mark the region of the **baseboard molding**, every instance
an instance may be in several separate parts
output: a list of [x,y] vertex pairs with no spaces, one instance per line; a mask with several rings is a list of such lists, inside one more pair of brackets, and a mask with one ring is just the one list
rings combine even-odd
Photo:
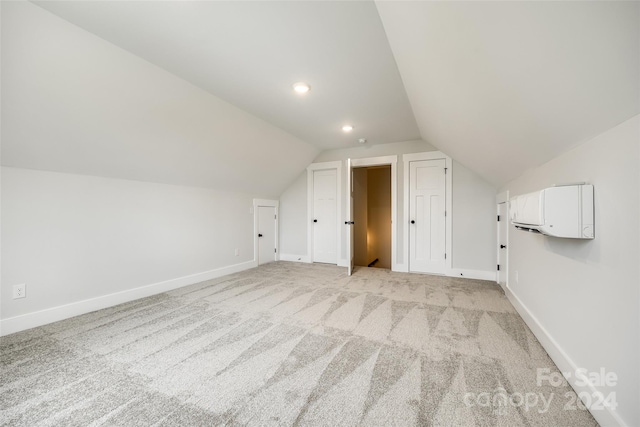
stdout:
[[35,312],[0,320],[0,336],[6,335],[40,326],[113,306],[123,303],[146,297],[234,273],[257,267],[257,262],[252,260],[247,262],[233,265],[195,274],[139,287],[119,292],[51,308]]
[[447,276],[454,277],[459,277],[475,279],[482,280],[496,281],[496,272],[494,271],[473,270],[465,269],[453,268],[446,273]]
[[344,259],[338,259],[337,266],[340,267],[348,267],[348,264],[347,259],[342,258]]
[[409,273],[408,267],[408,265],[404,263],[397,263],[392,265],[392,271],[397,272]]
[[310,263],[310,260],[308,256],[299,255],[291,254],[282,254],[282,252],[279,256],[279,260],[282,261],[300,262],[303,263]]
[[[537,318],[533,315],[519,298],[506,286],[503,288],[507,297],[541,344],[561,372],[575,373],[579,367],[573,361],[556,341],[540,323]],[[610,408],[605,406],[605,410],[589,411],[601,426],[627,426],[615,411]],[[598,389],[589,383],[584,385],[576,383],[578,380],[575,375],[571,375],[567,380],[577,394],[584,392],[592,396],[596,393],[601,393]]]

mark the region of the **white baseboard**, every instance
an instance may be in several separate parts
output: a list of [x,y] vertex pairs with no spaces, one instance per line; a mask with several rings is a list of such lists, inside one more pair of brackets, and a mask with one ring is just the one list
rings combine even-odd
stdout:
[[250,261],[161,282],[98,297],[80,301],[35,312],[0,320],[0,336],[6,335],[73,317],[138,299],[165,292],[215,278],[257,267],[257,261]]
[[[573,374],[567,380],[577,394],[584,392],[591,396],[601,392],[597,388],[590,384],[577,383],[578,379],[574,374],[580,367],[575,364],[558,343],[548,332],[515,294],[506,286],[503,288],[507,297],[557,366],[561,372],[568,372]],[[601,426],[627,426],[615,411],[605,405],[605,410],[589,411]]]
[[338,260],[337,265],[339,267],[348,267],[347,259],[343,258]]
[[473,270],[465,269],[453,268],[446,273],[447,276],[454,277],[459,277],[475,279],[481,280],[485,280],[496,281],[496,272],[494,271]]
[[[461,277],[482,280],[488,280],[495,281],[496,277],[496,273],[493,271],[471,270],[467,269],[461,269],[455,268],[447,271],[444,275],[451,277]],[[392,266],[392,271],[409,273],[409,265],[405,263],[398,263]],[[425,274],[431,274],[430,272]]]
[[408,267],[408,265],[404,263],[397,263],[394,265],[392,265],[392,271],[397,272],[402,272],[407,273],[409,272]]
[[279,260],[282,261],[300,262],[303,263],[310,263],[310,261],[309,257],[305,255],[285,254],[281,253],[279,256]]

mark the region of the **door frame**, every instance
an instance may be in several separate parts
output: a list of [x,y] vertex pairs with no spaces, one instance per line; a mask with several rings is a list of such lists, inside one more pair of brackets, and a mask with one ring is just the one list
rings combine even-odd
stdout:
[[[509,191],[507,191],[500,193],[496,196],[496,216],[499,215],[500,209],[500,204],[505,203],[507,213],[504,220],[508,222],[505,228],[506,232],[505,238],[506,244],[506,252],[505,259],[506,259],[505,282],[503,286],[499,281],[499,272],[496,270],[496,283],[500,284],[500,286],[504,288],[509,288],[509,251],[510,247],[509,238],[509,200]],[[496,228],[496,252],[497,250],[496,264],[498,264],[500,260],[500,228],[499,224]]]
[[410,162],[428,160],[437,160],[444,159],[447,170],[445,177],[445,202],[447,214],[445,220],[445,251],[446,255],[444,275],[451,275],[453,258],[452,253],[452,219],[453,215],[452,200],[452,177],[453,173],[452,164],[452,158],[439,151],[407,154],[402,155],[404,164],[403,167],[404,176],[403,183],[404,194],[403,219],[403,259],[402,270],[397,271],[410,272],[409,257],[410,246],[409,235],[409,223],[410,219],[409,210],[410,196],[409,192],[410,182]]
[[336,242],[336,257],[337,265],[340,265],[341,258],[340,254],[342,246],[340,219],[342,215],[342,161],[335,161],[331,162],[311,163],[307,168],[307,252],[310,264],[314,262],[313,243],[313,215],[314,193],[314,172],[324,170],[336,170],[336,231],[337,235]]
[[[390,165],[391,169],[391,220],[392,224],[391,229],[391,256],[392,260],[391,265],[391,271],[402,271],[399,267],[397,260],[397,175],[397,155],[392,155],[390,156],[386,156],[352,159],[351,160],[351,168],[367,167],[372,166],[383,166]],[[350,195],[350,191],[347,188],[347,199]],[[350,253],[347,253],[347,262],[349,262]]]
[[258,207],[274,207],[276,218],[274,219],[275,223],[275,247],[276,251],[275,256],[275,261],[280,261],[279,240],[279,200],[257,199],[253,199],[254,228],[254,262],[259,266],[259,247],[258,228],[259,222],[258,217]]

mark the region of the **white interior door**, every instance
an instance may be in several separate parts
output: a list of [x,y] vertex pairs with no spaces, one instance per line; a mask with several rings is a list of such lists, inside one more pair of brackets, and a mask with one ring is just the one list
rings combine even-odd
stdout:
[[314,171],[313,180],[313,261],[324,263],[337,264],[337,170],[334,169]]
[[347,194],[348,198],[346,207],[347,211],[345,224],[347,232],[347,251],[348,276],[352,275],[354,267],[354,247],[355,249],[354,239],[353,196],[353,181],[351,159],[347,159]]
[[508,202],[502,202],[497,205],[498,209],[498,250],[497,283],[505,287],[507,283],[507,276],[508,250],[507,246],[508,242]]
[[410,248],[409,269],[413,272],[444,274],[446,265],[446,161],[441,159],[410,162],[409,185],[409,213],[410,221],[409,242]]
[[266,263],[275,261],[276,257],[276,208],[272,206],[258,206],[258,264],[261,265]]

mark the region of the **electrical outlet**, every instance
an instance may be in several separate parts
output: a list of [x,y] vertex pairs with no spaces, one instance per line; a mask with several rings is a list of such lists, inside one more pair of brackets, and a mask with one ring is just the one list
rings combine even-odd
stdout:
[[235,256],[239,256],[239,250],[237,247],[235,250]]
[[26,296],[26,284],[19,284],[13,286],[13,299],[18,299],[27,297]]

